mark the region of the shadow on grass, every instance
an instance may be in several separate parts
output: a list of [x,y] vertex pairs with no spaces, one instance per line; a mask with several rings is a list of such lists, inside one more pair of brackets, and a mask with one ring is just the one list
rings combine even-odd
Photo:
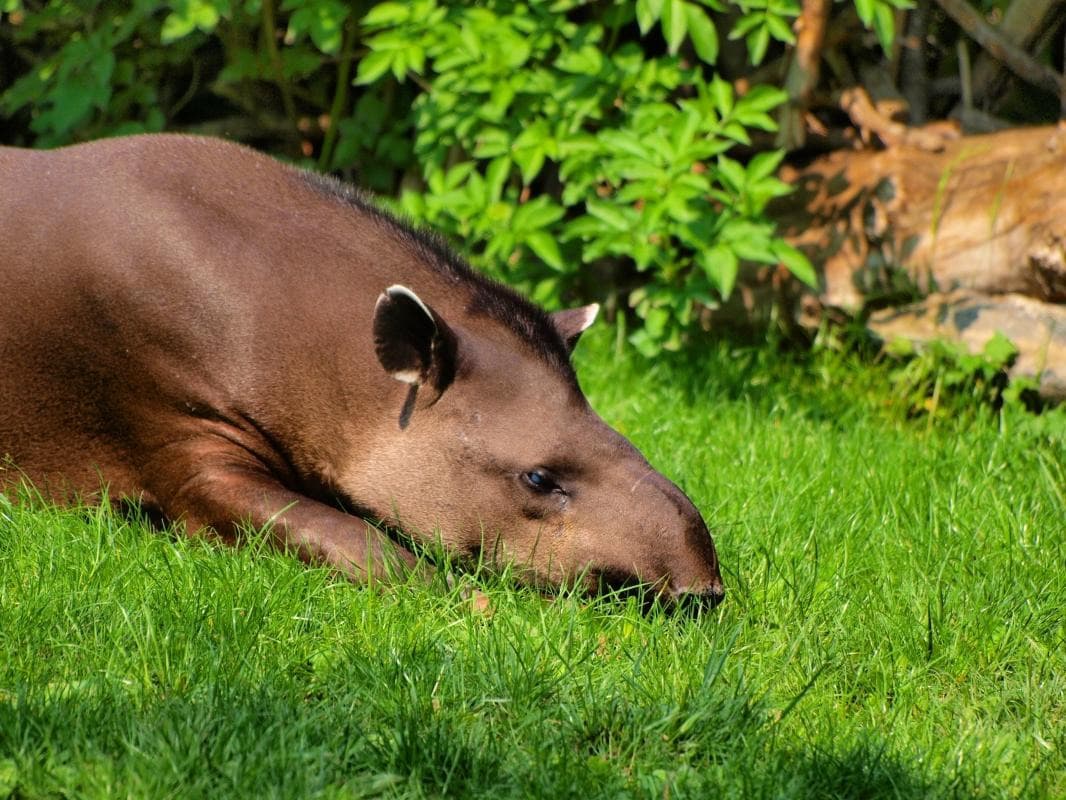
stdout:
[[859,800],[878,800],[896,798],[972,797],[974,792],[961,785],[958,776],[932,775],[922,767],[909,762],[889,750],[888,742],[868,736],[860,742],[846,746],[839,753],[816,749],[782,755],[777,773],[776,790],[762,793],[795,797],[840,798]]
[[873,734],[861,734],[858,741],[822,749],[775,748],[766,726],[751,727],[713,755],[683,746],[654,764],[640,758],[615,759],[608,748],[593,752],[566,733],[567,726],[547,727],[517,737],[504,718],[471,720],[472,708],[444,714],[427,698],[387,709],[368,702],[367,687],[314,700],[275,690],[206,688],[195,695],[135,699],[117,685],[93,691],[79,685],[63,695],[35,699],[0,697],[0,797],[137,795],[199,797],[270,795],[283,797],[330,796],[583,797],[634,797],[855,798],[862,799],[963,797],[1008,795],[956,775],[937,774],[894,753],[886,741]]

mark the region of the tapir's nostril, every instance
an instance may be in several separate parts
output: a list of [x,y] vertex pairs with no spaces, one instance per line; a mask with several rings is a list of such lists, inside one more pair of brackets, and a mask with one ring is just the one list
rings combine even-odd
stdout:
[[700,609],[711,610],[720,604],[725,598],[725,591],[719,582],[701,591],[684,591],[678,594],[676,600],[680,607],[695,611]]

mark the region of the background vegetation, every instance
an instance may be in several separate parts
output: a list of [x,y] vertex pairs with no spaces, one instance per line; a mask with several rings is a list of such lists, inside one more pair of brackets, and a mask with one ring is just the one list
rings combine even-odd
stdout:
[[[733,289],[740,269],[761,265],[812,284],[818,279],[806,258],[775,235],[766,204],[790,190],[773,176],[783,154],[774,138],[778,118],[789,120],[786,144],[796,129],[795,115],[812,108],[799,127],[837,131],[833,91],[863,83],[875,94],[898,83],[917,122],[943,115],[975,93],[987,108],[1017,121],[1057,119],[1059,98],[1025,85],[1006,93],[997,73],[977,87],[967,86],[968,49],[957,24],[929,0],[853,0],[835,5],[825,41],[823,80],[792,63],[800,0],[597,0],[349,2],[333,0],[0,0],[0,143],[47,147],[104,136],[165,129],[227,136],[375,189],[405,213],[447,233],[474,262],[550,306],[595,299],[606,304],[608,315],[627,310],[632,342],[647,355],[679,348]],[[1038,58],[1056,68],[1062,56],[1051,44],[1064,19],[1052,16],[1035,45]],[[1004,0],[981,0],[979,9],[988,19],[1004,18]],[[997,120],[967,105],[967,119]],[[1029,16],[1049,13],[1038,0]]]
[[[781,265],[808,283],[816,279],[805,257],[776,236],[764,212],[769,200],[789,190],[773,176],[782,154],[772,149],[773,110],[787,98],[783,89],[743,77],[794,37],[798,0],[642,0],[638,2],[459,2],[444,0],[351,4],[330,0],[136,0],[52,0],[46,3],[1,0],[0,112],[6,119],[4,142],[42,147],[138,131],[184,130],[241,139],[309,166],[340,173],[389,196],[404,212],[449,234],[475,262],[550,305],[587,298],[634,308],[639,324],[632,340],[646,353],[678,348],[705,308],[731,293],[741,262]],[[860,0],[855,7],[886,44],[891,40],[894,0]]]

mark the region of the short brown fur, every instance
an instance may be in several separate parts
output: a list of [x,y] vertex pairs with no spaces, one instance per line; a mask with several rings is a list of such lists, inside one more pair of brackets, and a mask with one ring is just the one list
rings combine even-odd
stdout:
[[436,239],[403,225],[342,184],[287,167],[251,150],[218,140],[161,135],[114,139],[47,152],[0,148],[0,453],[16,466],[0,472],[0,488],[25,476],[54,500],[95,497],[106,484],[111,497],[132,497],[193,532],[207,528],[231,539],[240,524],[270,525],[280,544],[356,578],[415,561],[411,553],[336,504],[402,529],[415,538],[436,537],[460,555],[486,554],[517,563],[532,580],[558,584],[576,579],[650,582],[671,596],[693,594],[716,602],[723,594],[717,559],[708,530],[690,501],[590,410],[569,364],[569,348],[592,313],[549,314],[474,272]]

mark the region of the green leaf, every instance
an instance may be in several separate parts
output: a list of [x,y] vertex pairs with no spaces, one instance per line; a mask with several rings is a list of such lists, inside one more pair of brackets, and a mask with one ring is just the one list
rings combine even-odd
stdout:
[[998,369],[1002,369],[1008,366],[1017,356],[1020,350],[1003,333],[997,330],[984,346],[982,352],[985,358]]
[[171,12],[164,20],[161,30],[160,37],[163,44],[169,44],[186,36],[192,32],[195,28],[195,23],[188,15],[180,15],[175,12]]
[[743,166],[734,160],[724,156],[720,156],[716,165],[717,172],[720,179],[727,189],[730,189],[735,192],[741,192],[747,183],[747,174]]
[[503,155],[509,152],[512,144],[509,133],[501,128],[491,127],[485,127],[479,131],[474,143],[473,155],[480,159],[488,159]]
[[504,184],[509,176],[512,164],[511,159],[507,156],[501,156],[492,160],[486,172],[486,182],[488,186],[490,200],[497,201],[501,198]]
[[735,121],[731,121],[722,127],[721,132],[723,135],[745,145],[750,145],[751,141],[746,130],[742,124]]
[[667,308],[653,307],[647,310],[644,317],[647,331],[653,337],[661,337],[665,330],[670,318],[670,314]]
[[686,10],[689,35],[698,56],[705,62],[713,65],[716,61],[719,49],[719,43],[716,28],[703,10],[695,5],[687,5]]
[[465,183],[475,168],[475,162],[469,161],[465,161],[456,164],[448,169],[444,177],[444,189],[449,190],[454,189]]
[[394,2],[384,2],[373,7],[362,19],[363,26],[368,28],[390,26],[406,22],[409,18],[411,10],[408,3]]
[[649,161],[654,160],[654,154],[640,139],[635,133],[616,129],[606,129],[598,134],[598,140],[612,150],[623,152],[641,159]]
[[746,39],[749,52],[750,63],[754,66],[758,66],[764,59],[769,43],[769,31],[768,27],[764,25],[755,29]]
[[710,85],[710,93],[716,109],[722,118],[729,117],[733,109],[733,88],[731,84],[716,75]]
[[174,3],[172,12],[165,18],[161,32],[161,40],[165,45],[189,34],[196,29],[206,32],[211,32],[216,28],[220,19],[219,4],[203,0],[180,0]]
[[306,77],[321,68],[322,60],[320,54],[308,48],[298,47],[287,47],[281,50],[282,73],[287,78],[299,80]]
[[512,219],[512,228],[518,231],[542,229],[559,220],[565,214],[564,209],[556,204],[547,195],[542,195],[531,201],[518,207]]
[[618,231],[628,232],[632,226],[630,220],[622,210],[613,204],[589,198],[586,202],[586,208],[590,214]]
[[738,108],[743,107],[747,110],[762,112],[769,112],[788,100],[787,92],[779,88],[766,85],[759,85],[752,88],[737,101]]
[[393,58],[393,53],[389,51],[374,51],[365,56],[359,63],[356,77],[354,81],[354,85],[366,85],[374,82],[388,72]]
[[767,14],[765,19],[767,28],[770,34],[777,40],[781,42],[790,44],[795,42],[795,36],[787,21],[782,17],[772,14]]
[[604,223],[600,220],[590,215],[586,215],[567,222],[560,235],[560,239],[565,242],[577,240],[588,240],[601,235],[605,232]]
[[554,63],[555,67],[565,72],[589,76],[597,74],[601,70],[603,63],[603,55],[599,48],[592,45],[587,45],[579,49],[564,49]]
[[524,241],[534,252],[540,258],[552,268],[561,272],[566,271],[566,267],[560,250],[554,237],[546,231],[540,230],[526,236]]
[[629,338],[630,343],[646,358],[653,358],[661,352],[662,348],[658,341],[653,337],[649,333],[646,329],[642,329],[633,333]]
[[762,234],[746,238],[735,239],[730,242],[731,246],[737,257],[747,261],[769,264],[775,263],[779,260],[774,252],[772,240],[763,232]]
[[662,30],[668,46],[668,50],[671,55],[676,55],[687,33],[687,18],[684,0],[665,0],[662,16]]
[[737,108],[734,117],[735,121],[741,125],[766,131],[775,131],[777,127],[776,123],[772,117],[765,113],[761,112],[755,112],[745,109]]
[[778,150],[760,153],[753,157],[749,163],[746,170],[747,176],[747,182],[754,182],[759,181],[773,174],[783,159],[785,154],[783,150]]
[[726,245],[719,243],[699,253],[697,259],[705,274],[714,287],[718,290],[723,298],[728,298],[734,288],[739,266],[739,261],[734,251]]
[[812,288],[818,288],[818,280],[814,268],[804,253],[791,245],[781,240],[774,240],[771,246],[774,254],[787,269],[797,278]]
[[539,173],[542,168],[546,158],[545,150],[543,143],[522,148],[512,147],[512,157],[515,163],[519,168],[524,185],[529,186]]
[[496,123],[501,123],[506,115],[509,108],[514,100],[516,94],[515,89],[510,81],[500,81],[492,88],[488,102],[484,103],[481,110],[481,118]]
[[294,12],[289,21],[288,35],[294,38],[302,33],[307,32],[318,49],[327,54],[334,55],[339,52],[342,40],[343,26],[349,12],[348,8],[336,0],[316,0],[316,2],[306,5]]
[[642,35],[646,35],[655,23],[661,16],[663,4],[663,0],[637,0],[636,5],[636,13],[639,29]]
[[874,15],[874,7],[876,0],[854,0],[854,6],[861,21],[865,27],[870,28],[872,24]]
[[531,293],[531,298],[535,302],[543,306],[556,302],[561,293],[561,279],[557,276],[551,276],[540,281],[535,285]]
[[729,40],[736,40],[744,37],[757,27],[763,24],[762,16],[757,14],[749,13],[741,17],[734,25],[729,35]]
[[626,159],[616,162],[615,167],[619,176],[627,181],[651,181],[665,183],[669,177],[669,173],[661,167],[640,159]]
[[424,48],[418,45],[413,45],[408,52],[409,64],[409,69],[415,74],[420,75],[424,72],[425,66],[426,54]]
[[875,13],[873,23],[874,30],[884,53],[890,54],[895,36],[895,13],[893,8],[888,2],[877,2],[875,6]]

